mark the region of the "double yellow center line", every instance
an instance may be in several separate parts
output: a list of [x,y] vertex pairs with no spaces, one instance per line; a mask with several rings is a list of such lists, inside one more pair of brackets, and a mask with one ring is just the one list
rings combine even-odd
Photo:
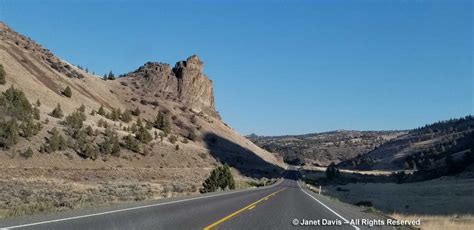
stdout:
[[250,210],[256,207],[257,204],[266,200],[268,200],[269,197],[273,196],[282,191],[286,189],[287,188],[283,188],[266,196],[244,207],[232,213],[213,223],[203,228],[203,230],[209,230],[213,228],[231,218],[246,210]]

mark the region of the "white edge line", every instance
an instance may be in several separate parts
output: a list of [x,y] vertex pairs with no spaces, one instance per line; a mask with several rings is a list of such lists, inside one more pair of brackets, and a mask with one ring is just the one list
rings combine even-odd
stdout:
[[202,199],[209,198],[226,195],[243,192],[247,192],[271,188],[282,183],[284,179],[281,179],[278,183],[260,188],[243,190],[224,193],[205,196],[191,198],[174,201],[167,202],[147,205],[115,210],[109,211],[90,214],[72,217],[58,219],[45,221],[26,224],[0,228],[0,230],[14,229],[19,228],[32,226],[45,224],[65,221],[90,217],[103,215],[127,211],[147,208],[152,207],[184,202],[189,201]]
[[[342,216],[336,212],[319,200],[309,193],[307,192],[301,187],[299,182],[297,182],[298,185],[301,190],[306,194],[316,201],[324,207],[333,213],[337,216],[344,221],[346,222],[344,223],[349,223],[349,221]],[[360,228],[354,225],[350,224],[350,226],[354,227],[356,230],[360,230]]]

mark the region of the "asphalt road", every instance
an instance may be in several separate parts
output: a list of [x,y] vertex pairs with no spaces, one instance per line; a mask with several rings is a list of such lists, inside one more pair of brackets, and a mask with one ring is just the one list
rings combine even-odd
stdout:
[[[285,173],[285,178],[274,185],[257,189],[204,195],[136,204],[132,206],[121,206],[110,208],[91,210],[83,210],[49,215],[26,217],[0,221],[0,228],[13,229],[66,229],[70,230],[79,229],[213,229],[320,229],[324,228],[333,229],[365,229],[369,226],[353,225],[344,222],[359,219],[383,219],[373,214],[364,212],[359,208],[321,196],[301,187],[297,180],[298,172],[290,170]],[[307,226],[299,225],[306,220],[311,220],[317,225]],[[300,224],[295,225],[295,218]],[[331,222],[333,226],[328,226]]]

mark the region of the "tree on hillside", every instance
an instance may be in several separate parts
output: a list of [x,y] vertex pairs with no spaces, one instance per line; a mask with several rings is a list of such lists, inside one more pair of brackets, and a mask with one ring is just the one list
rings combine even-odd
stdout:
[[0,64],[0,83],[1,85],[5,85],[6,83],[6,78],[5,80],[6,74],[6,73],[4,69],[2,64]]
[[138,129],[135,133],[136,138],[141,142],[146,144],[146,143],[150,142],[153,138],[152,136],[143,125],[138,125]]
[[115,80],[115,77],[113,73],[112,72],[111,70],[107,76],[107,79],[110,80]]
[[135,110],[132,111],[132,115],[135,116],[140,116],[141,112],[139,108],[137,107],[136,106]]
[[98,144],[99,148],[99,151],[103,154],[118,156],[120,155],[120,144],[117,133],[110,128],[106,128],[104,137],[104,141]]
[[153,123],[154,127],[159,129],[163,131],[164,132],[166,136],[171,133],[171,125],[168,116],[160,111],[159,111],[155,120]]
[[4,107],[1,109],[6,112],[8,116],[14,117],[19,120],[24,120],[30,118],[33,112],[31,104],[22,91],[12,86],[0,95],[0,107]]
[[120,118],[123,122],[128,123],[132,120],[132,111],[131,111],[127,109],[128,110],[126,110],[121,114],[121,118]]
[[140,144],[138,140],[130,134],[129,135],[124,137],[123,139],[124,141],[124,146],[125,148],[134,152],[139,153],[140,151]]
[[97,112],[99,115],[104,116],[106,115],[106,112],[102,104],[101,106]]
[[74,150],[82,157],[86,159],[90,159],[95,160],[98,158],[98,153],[99,151],[96,145],[92,143],[92,142],[88,137],[85,131],[81,130],[77,135],[75,144],[74,145]]
[[86,109],[85,105],[84,104],[80,104],[82,105],[76,110],[82,113],[85,113]]
[[31,137],[36,135],[42,128],[41,123],[39,122],[34,122],[32,118],[30,116],[30,118],[22,122],[19,128],[21,132],[20,133],[21,136],[26,138],[28,139]]
[[0,122],[0,146],[5,149],[8,149],[14,145],[18,142],[19,134],[19,127],[17,121],[14,119],[12,119],[8,121],[4,121]]
[[63,94],[63,95],[69,98],[73,97],[72,96],[72,91],[70,87],[68,86],[64,89]]
[[333,162],[327,167],[326,172],[326,178],[330,180],[331,180],[339,176],[339,171],[336,167],[334,163]]
[[83,122],[87,120],[86,115],[83,113],[79,111],[75,111],[66,117],[62,123],[63,124],[66,126],[66,130],[67,134],[73,137],[73,138],[77,138],[77,136],[79,132],[82,128],[83,126]]
[[56,118],[62,118],[64,116],[63,112],[61,108],[61,105],[58,103],[56,107],[49,115]]
[[193,128],[189,128],[188,131],[188,133],[187,138],[192,141],[195,141],[197,139],[197,135],[194,129]]
[[122,114],[121,110],[119,109],[121,108],[112,108],[111,112],[106,115],[106,119],[107,118],[111,120],[115,121],[119,120]]
[[46,139],[46,143],[43,144],[40,149],[40,152],[52,153],[56,151],[60,151],[65,150],[67,145],[65,139],[59,132],[56,128],[53,128],[53,129],[49,131],[50,135],[50,137]]
[[204,181],[203,186],[200,190],[201,193],[214,192],[219,190],[234,189],[235,189],[235,181],[230,171],[229,165],[225,164],[225,165],[217,167],[217,168],[213,170],[208,178]]

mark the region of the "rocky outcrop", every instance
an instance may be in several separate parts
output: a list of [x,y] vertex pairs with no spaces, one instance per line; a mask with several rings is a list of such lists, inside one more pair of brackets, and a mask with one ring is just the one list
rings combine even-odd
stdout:
[[184,61],[178,61],[173,69],[167,63],[151,62],[146,63],[135,71],[127,74],[120,80],[125,81],[130,81],[132,86],[140,90],[145,93],[154,95],[177,101],[196,111],[205,113],[219,118],[219,116],[215,109],[212,81],[203,73],[203,63],[195,54]]

